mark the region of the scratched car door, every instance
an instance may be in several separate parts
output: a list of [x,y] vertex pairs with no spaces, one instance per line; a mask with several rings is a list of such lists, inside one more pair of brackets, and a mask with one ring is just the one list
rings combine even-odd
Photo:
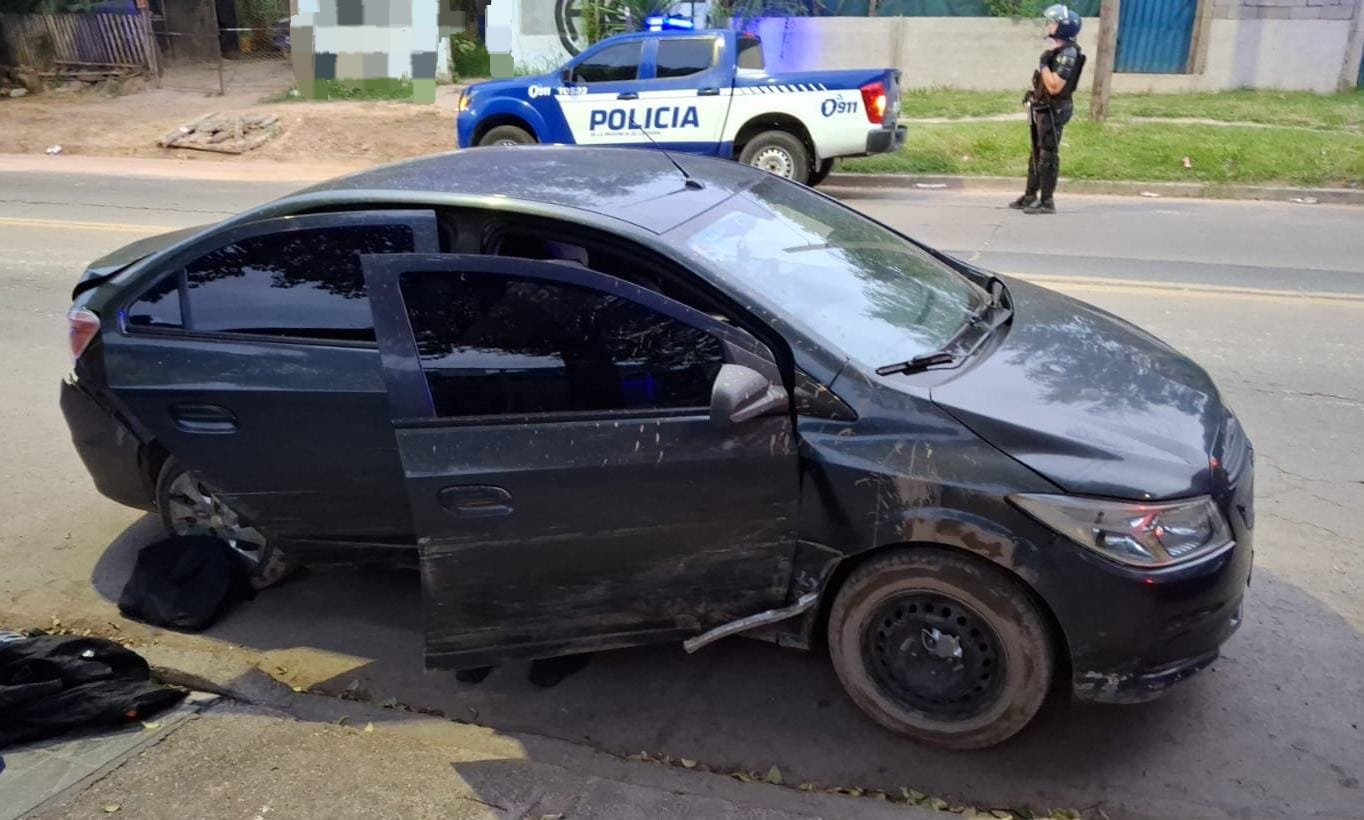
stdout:
[[709,404],[720,367],[737,363],[760,373],[781,396],[781,376],[769,350],[747,334],[651,291],[587,269],[537,261],[477,256],[413,254],[363,258],[407,488],[419,542],[426,615],[426,654],[428,668],[477,667],[516,657],[544,657],[681,638],[787,603],[794,544],[798,473],[791,410],[780,406],[745,421],[712,422]]

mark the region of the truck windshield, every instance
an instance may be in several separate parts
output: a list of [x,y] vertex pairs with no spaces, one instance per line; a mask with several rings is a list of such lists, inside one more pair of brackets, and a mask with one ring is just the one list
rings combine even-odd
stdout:
[[792,324],[802,325],[862,363],[872,367],[940,350],[989,298],[985,291],[917,246],[854,211],[787,182],[775,179],[764,181],[671,231],[675,246],[745,292],[760,297]]

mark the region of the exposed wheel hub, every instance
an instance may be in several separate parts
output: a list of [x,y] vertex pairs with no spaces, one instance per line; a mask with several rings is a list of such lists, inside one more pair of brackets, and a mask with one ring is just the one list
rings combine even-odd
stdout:
[[198,534],[212,534],[228,543],[233,549],[254,564],[260,561],[265,552],[265,539],[258,530],[242,524],[236,514],[219,499],[213,490],[187,472],[179,475],[171,483],[168,494],[170,505],[169,516],[174,532],[179,535]]
[[755,167],[788,178],[793,177],[795,166],[794,159],[786,150],[774,146],[763,150],[753,157],[751,164]]
[[879,688],[888,696],[907,707],[938,718],[961,719],[981,712],[993,701],[1003,681],[1003,659],[996,634],[986,622],[961,603],[935,593],[911,593],[893,598],[878,610],[864,636],[863,651],[867,669]]

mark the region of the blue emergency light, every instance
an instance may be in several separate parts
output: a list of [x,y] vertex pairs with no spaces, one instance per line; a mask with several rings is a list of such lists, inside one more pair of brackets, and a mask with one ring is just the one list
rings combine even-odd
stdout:
[[645,18],[647,31],[678,30],[694,30],[696,24],[690,18],[672,15],[651,15]]

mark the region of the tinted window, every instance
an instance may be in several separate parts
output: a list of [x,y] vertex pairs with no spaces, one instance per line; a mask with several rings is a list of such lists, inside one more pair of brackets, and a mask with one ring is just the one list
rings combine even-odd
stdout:
[[627,81],[637,79],[643,42],[635,41],[606,47],[579,64],[575,70],[577,79],[583,82]]
[[739,51],[737,64],[740,69],[765,69],[764,56],[761,43],[758,39],[751,37],[740,37],[738,41]]
[[127,312],[127,321],[129,325],[139,327],[182,327],[179,282],[179,273],[165,276],[130,306]]
[[981,289],[919,247],[859,213],[793,184],[774,179],[761,182],[673,231],[674,244],[695,259],[808,328],[866,365],[876,367],[938,350],[962,328],[972,312],[988,298]]
[[710,68],[714,62],[716,39],[712,37],[697,38],[661,39],[658,44],[656,77],[660,78],[683,77],[704,71]]
[[712,386],[724,359],[720,342],[708,334],[618,296],[576,286],[489,274],[405,274],[400,285],[430,390],[439,416],[462,416],[672,408],[708,408]]
[[196,331],[256,334],[350,341],[374,341],[373,323],[359,258],[359,254],[409,252],[415,248],[412,229],[401,224],[292,230],[240,240],[201,257],[186,267],[191,327]]

